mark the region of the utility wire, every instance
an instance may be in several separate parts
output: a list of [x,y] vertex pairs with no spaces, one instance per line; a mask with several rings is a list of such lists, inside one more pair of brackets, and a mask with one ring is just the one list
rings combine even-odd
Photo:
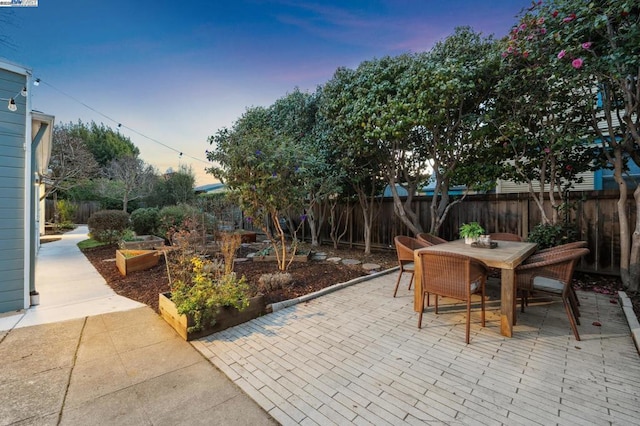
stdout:
[[193,160],[201,162],[210,165],[210,161],[203,160],[184,153],[184,152],[146,135],[132,128],[125,125],[109,116],[94,108],[70,94],[39,78],[37,78],[38,83],[44,84],[63,95],[71,99],[99,115],[116,124],[118,128],[124,128],[142,137],[162,146],[179,154],[179,158],[187,157]]

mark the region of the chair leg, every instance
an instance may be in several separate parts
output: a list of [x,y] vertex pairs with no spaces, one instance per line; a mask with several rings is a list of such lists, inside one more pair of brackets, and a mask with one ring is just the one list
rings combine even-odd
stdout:
[[579,299],[575,290],[572,285],[569,286],[571,293],[572,293],[577,305],[577,306],[581,306]]
[[572,330],[577,341],[580,341],[580,337],[577,328],[575,319],[572,311],[571,310],[570,303],[565,296],[562,299]]
[[425,294],[423,293],[419,306],[420,312],[419,310],[418,328],[421,329],[421,324],[423,315],[424,307],[424,298]]
[[410,280],[408,287],[408,290],[411,290],[411,286],[413,282],[414,278],[414,274],[415,275],[413,271],[411,271],[411,275]]
[[481,295],[481,323],[482,327],[485,327],[485,286],[486,282],[482,282]]
[[399,272],[395,287],[394,293],[393,296],[395,299],[399,285],[403,272],[402,267]]
[[471,297],[469,296],[467,300],[467,308],[466,329],[466,336],[465,338],[466,344],[469,344],[470,338],[469,339],[470,331],[470,324],[471,304]]

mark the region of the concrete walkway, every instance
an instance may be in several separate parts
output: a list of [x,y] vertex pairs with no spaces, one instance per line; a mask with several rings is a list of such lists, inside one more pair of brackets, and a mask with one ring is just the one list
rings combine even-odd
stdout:
[[0,316],[0,330],[24,327],[86,317],[92,315],[123,311],[146,306],[130,299],[118,295],[109,287],[101,276],[77,247],[77,243],[88,238],[87,226],[79,226],[73,231],[60,235],[61,240],[42,244],[37,256],[35,281],[37,290],[40,294],[40,304],[13,315]]
[[442,305],[438,316],[430,309],[424,314],[422,330],[417,329],[417,313],[413,311],[413,294],[402,283],[397,298],[392,297],[396,274],[387,274],[257,319],[194,342],[196,348],[255,400],[280,423],[313,425],[346,424],[396,425],[401,424],[480,424],[529,425],[640,424],[640,358],[631,338],[628,325],[615,296],[579,292],[581,307],[581,342],[574,339],[562,303],[553,299],[534,300],[525,314],[520,314],[511,340],[499,334],[499,300],[489,301],[486,328],[479,327],[479,312],[472,312],[470,345],[464,343],[465,305]]
[[0,425],[224,425],[272,425],[278,423],[183,339],[149,307],[114,294],[74,244],[86,237],[86,228],[79,228],[59,241],[43,245],[38,258],[36,286],[41,295],[40,305],[21,313],[0,318],[3,327],[0,335]]

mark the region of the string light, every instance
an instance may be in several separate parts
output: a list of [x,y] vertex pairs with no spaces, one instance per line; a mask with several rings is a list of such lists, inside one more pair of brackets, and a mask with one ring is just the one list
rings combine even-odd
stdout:
[[63,95],[73,100],[88,109],[105,118],[111,122],[116,124],[118,128],[124,128],[140,136],[177,153],[181,160],[183,156],[208,165],[212,164],[210,162],[184,153],[181,151],[158,140],[148,136],[134,129],[127,126],[107,115],[83,102],[71,95],[54,86],[46,81],[42,81],[39,77],[34,80],[34,86],[42,83]]
[[38,78],[37,77],[34,81],[34,86],[39,86],[41,80]]
[[17,111],[17,105],[15,101],[15,97],[16,99],[18,95],[25,97],[27,96],[27,89],[28,88],[24,87],[14,96],[9,98],[0,98],[1,101],[6,101],[8,102],[7,107],[10,111],[14,112]]

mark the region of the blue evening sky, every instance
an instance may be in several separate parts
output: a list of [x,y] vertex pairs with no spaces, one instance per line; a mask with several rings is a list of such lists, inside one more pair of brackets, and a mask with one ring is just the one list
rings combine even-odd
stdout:
[[192,165],[198,184],[213,182],[214,178],[205,174],[207,138],[221,128],[230,125],[250,106],[268,106],[296,87],[310,92],[330,79],[337,68],[343,66],[354,68],[362,61],[382,56],[424,51],[451,34],[456,26],[468,25],[486,35],[501,37],[507,34],[521,9],[531,4],[531,0],[407,0],[335,1],[254,0],[206,1],[40,0],[37,8],[0,8],[0,35],[8,38],[10,44],[0,44],[0,58],[31,68],[43,84],[32,88],[32,108],[56,116],[56,123],[97,121],[115,129],[122,122],[121,131],[140,148],[142,158],[163,173],[169,166]]

